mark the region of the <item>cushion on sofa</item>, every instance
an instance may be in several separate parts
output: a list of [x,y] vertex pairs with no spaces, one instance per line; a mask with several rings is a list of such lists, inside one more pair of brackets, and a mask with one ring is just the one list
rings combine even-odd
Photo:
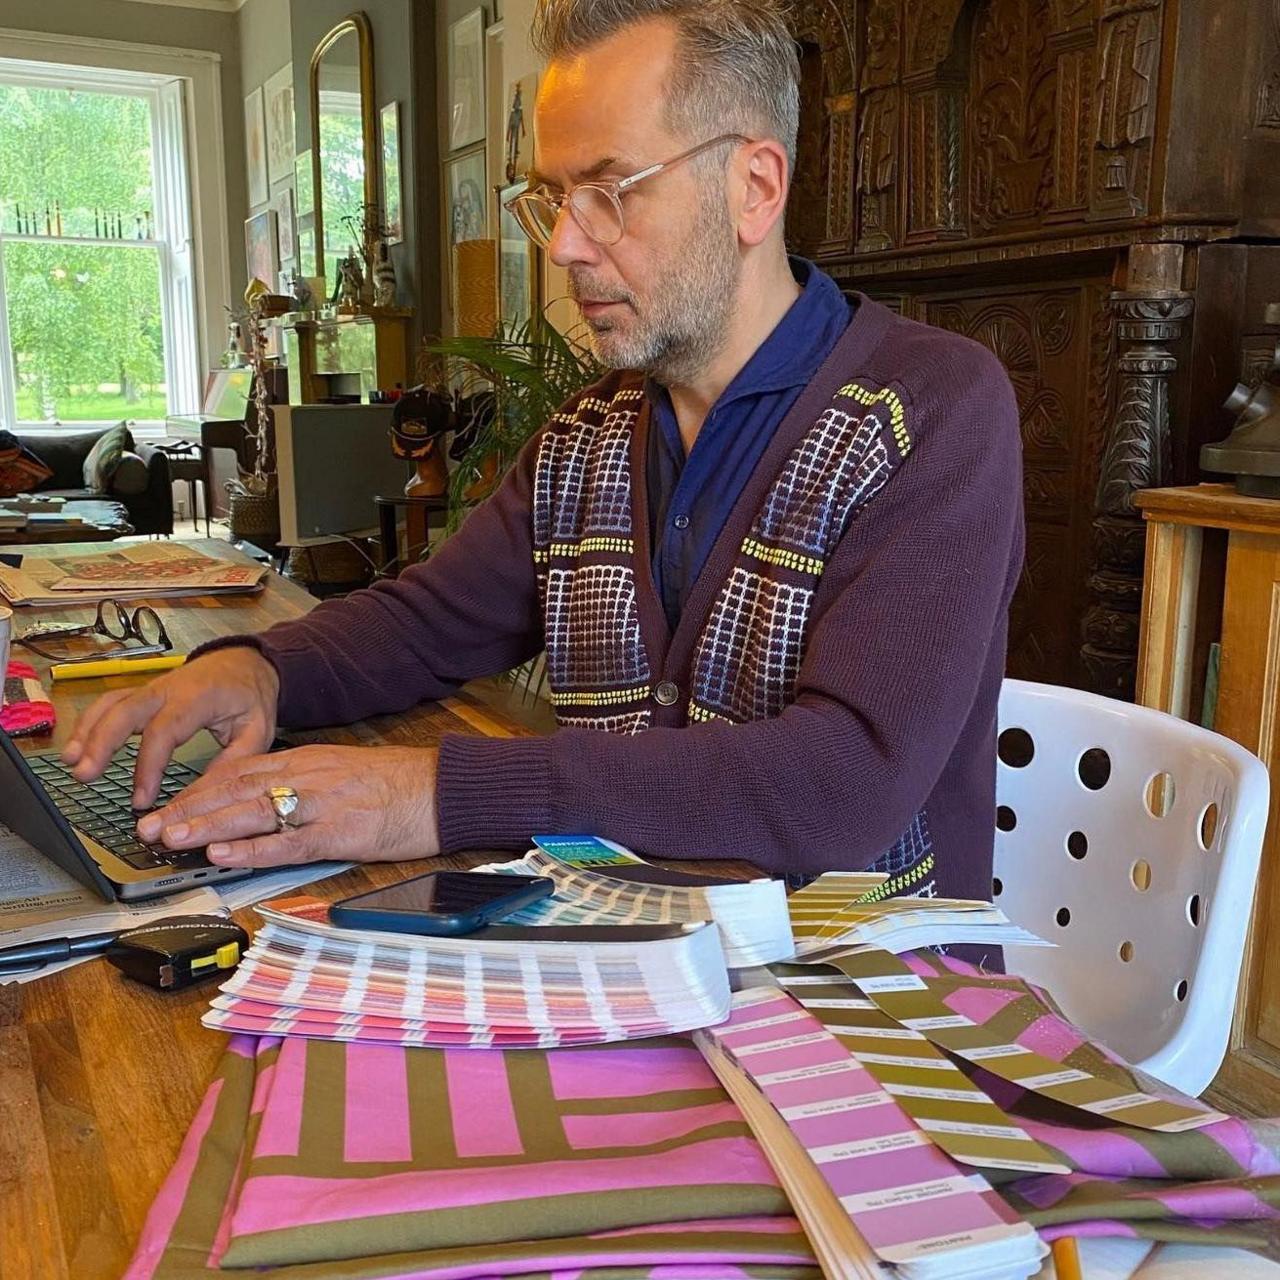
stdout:
[[125,452],[132,449],[133,443],[126,424],[121,422],[103,432],[84,459],[82,471],[85,486],[101,492],[109,491],[112,480]]
[[10,432],[0,430],[0,497],[11,497],[19,493],[29,492],[53,476],[53,470],[35,453]]
[[137,496],[147,491],[150,479],[147,463],[136,453],[127,449],[122,455],[109,483],[108,490],[110,494],[121,496]]

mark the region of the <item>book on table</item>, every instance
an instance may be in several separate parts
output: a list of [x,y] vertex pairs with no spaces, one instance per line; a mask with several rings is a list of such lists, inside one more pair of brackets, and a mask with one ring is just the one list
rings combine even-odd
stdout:
[[158,542],[118,545],[91,551],[39,556],[24,555],[18,565],[0,562],[0,592],[12,605],[41,606],[95,602],[102,599],[161,598],[213,594],[239,594],[259,590],[267,571],[257,563],[214,557],[186,544]]

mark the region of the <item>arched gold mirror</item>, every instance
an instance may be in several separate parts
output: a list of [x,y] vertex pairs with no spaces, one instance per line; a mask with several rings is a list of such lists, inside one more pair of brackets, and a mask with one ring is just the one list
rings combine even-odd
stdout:
[[310,62],[309,86],[317,266],[330,288],[337,279],[336,261],[354,248],[369,255],[372,246],[361,243],[359,231],[366,206],[376,209],[379,202],[379,156],[371,26],[364,12],[355,12],[332,28],[317,45]]

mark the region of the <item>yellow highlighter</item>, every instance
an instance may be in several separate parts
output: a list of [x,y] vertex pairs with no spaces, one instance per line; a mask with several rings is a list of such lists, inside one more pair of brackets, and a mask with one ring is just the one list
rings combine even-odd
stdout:
[[167,654],[140,658],[121,658],[71,663],[54,664],[49,670],[53,680],[79,679],[151,673],[174,669],[186,661],[186,655]]

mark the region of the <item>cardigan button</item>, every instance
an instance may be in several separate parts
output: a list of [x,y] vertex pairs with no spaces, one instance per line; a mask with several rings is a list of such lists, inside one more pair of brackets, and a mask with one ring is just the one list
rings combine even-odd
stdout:
[[672,706],[679,700],[679,689],[675,683],[668,681],[661,681],[654,690],[654,699],[662,706]]

